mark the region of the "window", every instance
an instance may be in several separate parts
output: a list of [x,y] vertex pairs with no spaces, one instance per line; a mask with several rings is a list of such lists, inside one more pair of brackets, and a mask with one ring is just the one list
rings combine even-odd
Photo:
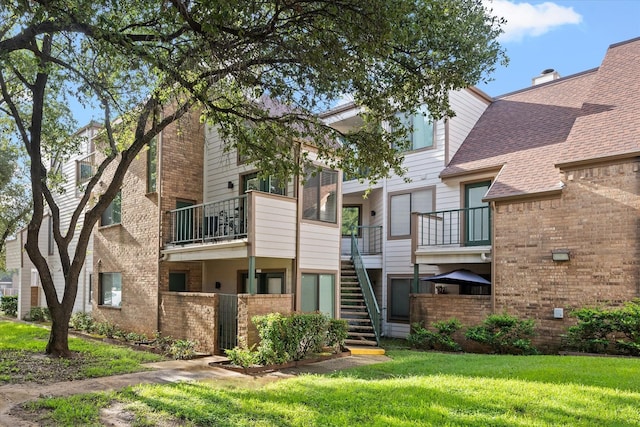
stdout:
[[254,190],[273,194],[286,195],[286,184],[273,177],[269,177],[265,179],[259,178],[258,173],[254,173],[242,176],[243,192]]
[[169,272],[169,291],[176,292],[183,292],[187,291],[187,272]]
[[[257,294],[285,294],[285,272],[260,272],[262,273],[255,273],[257,289]],[[241,274],[243,287],[242,292],[245,293],[250,293],[248,278],[248,272],[244,272]]]
[[103,213],[101,217],[101,226],[104,226],[116,224],[121,224],[121,192],[120,190],[110,204]]
[[411,233],[411,212],[429,212],[433,211],[433,189],[423,189],[410,192],[411,193],[393,194],[390,197],[390,209],[389,228],[391,237],[410,237]]
[[410,301],[409,297],[412,279],[408,278],[390,278],[389,305],[389,321],[409,322],[409,307]]
[[99,288],[100,292],[99,299],[99,305],[114,307],[121,307],[122,291],[122,282],[121,273],[99,273]]
[[343,206],[342,211],[342,223],[341,227],[343,236],[352,236],[352,231],[354,228],[358,237],[360,234],[360,229],[358,228],[361,224],[361,205],[353,205],[351,206]]
[[147,154],[147,193],[152,193],[157,191],[157,138],[155,137],[149,142],[148,146],[149,148]]
[[51,216],[49,216],[48,219],[48,255],[53,255],[54,253],[54,245],[53,224],[53,220]]
[[467,209],[465,227],[465,246],[482,245],[490,245],[490,212],[488,202],[482,200],[491,185],[491,181],[486,181],[465,185],[465,208]]
[[423,106],[414,114],[410,116],[403,114],[397,114],[401,122],[407,129],[408,150],[416,150],[433,147],[434,143],[434,124],[425,106]]
[[308,312],[320,311],[332,317],[334,316],[334,286],[335,276],[332,274],[311,274],[303,273],[301,279],[301,311]]
[[88,182],[95,173],[96,170],[94,157],[94,153],[92,153],[76,161],[76,186],[81,187],[87,182]]
[[333,223],[337,223],[337,186],[338,172],[326,169],[320,171],[316,171],[315,175],[309,172],[307,176],[303,191],[303,218]]

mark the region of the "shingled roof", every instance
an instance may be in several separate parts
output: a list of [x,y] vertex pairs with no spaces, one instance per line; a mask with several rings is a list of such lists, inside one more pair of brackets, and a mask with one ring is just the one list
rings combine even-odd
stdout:
[[487,108],[449,164],[441,173],[442,179],[474,173],[492,168],[500,170],[486,197],[489,200],[535,195],[560,191],[562,187],[558,165],[591,161],[598,159],[640,154],[640,37],[629,41],[610,46],[600,67],[499,97]]

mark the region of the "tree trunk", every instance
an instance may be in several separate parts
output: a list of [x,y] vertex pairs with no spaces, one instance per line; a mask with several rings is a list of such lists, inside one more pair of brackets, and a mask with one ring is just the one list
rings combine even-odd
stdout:
[[51,331],[46,349],[46,353],[54,357],[61,357],[68,358],[72,356],[72,352],[69,350],[68,341],[68,331],[70,315],[70,310],[66,310],[62,309],[51,311],[52,324],[51,327]]

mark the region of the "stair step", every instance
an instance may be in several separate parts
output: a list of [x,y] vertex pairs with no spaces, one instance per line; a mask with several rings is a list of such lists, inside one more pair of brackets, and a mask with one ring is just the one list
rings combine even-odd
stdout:
[[357,332],[349,332],[349,337],[354,339],[363,338],[371,338],[375,339],[375,333]]
[[366,340],[362,339],[348,339],[344,341],[346,345],[362,345],[373,346],[377,346],[377,342],[375,341]]
[[341,311],[341,317],[354,316],[368,316],[368,312],[366,310],[360,311],[356,311],[350,310],[348,311]]

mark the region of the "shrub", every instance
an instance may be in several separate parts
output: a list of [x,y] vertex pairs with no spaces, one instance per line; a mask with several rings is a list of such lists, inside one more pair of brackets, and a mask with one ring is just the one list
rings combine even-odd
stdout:
[[256,326],[261,340],[257,348],[247,348],[246,343],[242,343],[233,349],[225,351],[233,363],[241,366],[280,364],[303,359],[311,354],[321,352],[323,345],[341,346],[346,338],[347,322],[336,320],[332,321],[329,317],[321,313],[296,313],[285,316],[279,313],[271,313],[263,316],[255,316],[252,320]]
[[415,323],[411,325],[411,331],[407,339],[408,343],[413,347],[428,350],[455,351],[461,351],[461,347],[451,336],[463,327],[459,320],[453,318],[448,320],[435,322],[430,325],[437,331],[435,332],[423,327],[423,323]]
[[129,332],[124,335],[124,339],[129,342],[132,342],[143,343],[148,341],[147,336],[144,334],[140,334],[133,332]]
[[2,296],[0,300],[0,309],[6,316],[15,317],[17,316],[18,304],[18,295],[12,296]]
[[51,317],[48,308],[44,307],[32,307],[29,313],[25,316],[25,320],[37,322],[41,322],[50,321]]
[[76,312],[71,316],[69,324],[70,327],[77,330],[87,332],[89,333],[94,332],[95,326],[95,322],[93,318],[90,313],[82,312]]
[[238,346],[233,349],[228,349],[224,352],[233,364],[245,368],[257,365],[259,361],[259,357],[258,353],[254,351],[255,345],[248,349],[245,339],[241,339]]
[[179,360],[190,359],[194,358],[196,354],[195,349],[198,343],[190,340],[179,340],[174,340],[169,349],[168,355],[175,359]]
[[320,313],[296,313],[286,316],[276,312],[262,316],[256,316],[252,319],[258,330],[261,341],[257,349],[261,364],[278,364],[290,361],[300,360],[315,352],[319,352],[326,341],[329,324],[329,317]]
[[468,339],[480,343],[489,345],[494,352],[500,354],[538,354],[537,350],[532,344],[530,339],[534,334],[534,320],[522,320],[505,313],[503,314],[493,314],[488,316],[481,325],[471,327],[466,331],[465,336]]
[[577,324],[568,328],[567,333],[564,337],[565,345],[569,348],[579,351],[595,353],[621,353],[640,357],[640,300],[635,300],[627,303],[622,308],[608,309],[588,307],[575,310],[570,314],[578,319]]
[[608,336],[613,330],[610,318],[610,314],[602,308],[592,307],[586,307],[577,310],[573,310],[570,315],[577,318],[577,324],[568,328],[567,333],[564,338],[565,345],[572,349],[579,351],[593,353],[604,353],[608,351],[610,343]]
[[114,338],[118,333],[120,331],[117,325],[107,321],[108,322],[96,322],[95,327],[95,332],[108,338]]
[[344,343],[348,336],[348,324],[346,320],[338,319],[330,319],[328,327],[326,341],[326,345],[334,348],[335,351],[340,351],[344,345]]

